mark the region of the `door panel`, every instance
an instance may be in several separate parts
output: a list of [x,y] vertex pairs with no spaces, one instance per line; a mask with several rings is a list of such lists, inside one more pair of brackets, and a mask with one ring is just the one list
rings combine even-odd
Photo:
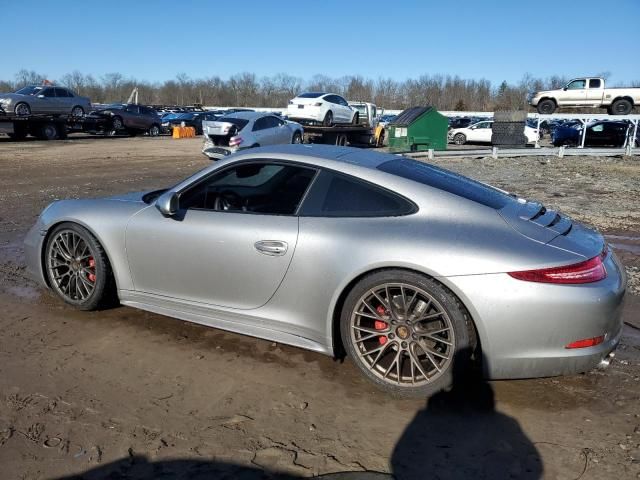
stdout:
[[[188,209],[181,220],[163,217],[153,206],[141,212],[130,221],[126,234],[126,249],[135,290],[196,302],[241,309],[252,309],[264,305],[276,291],[286,272],[294,252],[298,234],[298,218],[293,216],[265,215]],[[278,245],[278,253],[264,251],[265,241],[268,246]]]

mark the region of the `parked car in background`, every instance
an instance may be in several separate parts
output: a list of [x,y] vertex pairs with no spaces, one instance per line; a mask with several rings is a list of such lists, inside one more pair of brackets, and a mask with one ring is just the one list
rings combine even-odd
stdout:
[[180,127],[184,122],[184,126],[194,128],[197,135],[201,135],[203,131],[202,125],[204,121],[213,121],[218,119],[225,114],[222,112],[210,112],[191,112],[173,113],[162,117],[162,132],[171,134],[174,127]]
[[142,133],[147,133],[151,136],[158,136],[161,132],[161,119],[155,110],[149,107],[135,104],[113,104],[94,111],[90,115],[102,117],[109,117],[111,120],[113,131],[118,132],[125,131],[131,135]]
[[228,114],[214,121],[203,121],[204,144],[201,152],[209,158],[215,160],[220,159],[240,150],[262,146],[282,144],[298,144],[303,142],[303,127],[299,124],[269,113],[253,112],[242,111]]
[[33,114],[68,114],[76,116],[82,116],[91,111],[91,103],[89,98],[77,95],[67,88],[48,85],[32,85],[20,89],[13,93],[0,94],[0,106],[6,113],[10,113],[21,116]]
[[324,126],[331,126],[335,124],[359,124],[359,115],[356,109],[349,105],[347,101],[342,97],[336,94],[319,92],[309,92],[301,94],[289,101],[287,112],[287,118],[297,121],[321,123]]
[[[627,139],[632,132],[632,123],[624,121],[596,121],[586,126],[585,147],[602,147],[606,146],[613,147],[623,147],[626,143]],[[557,126],[551,133],[551,139],[554,146],[574,146],[581,145],[583,130],[584,126],[578,121],[575,125]]]
[[473,123],[474,123],[473,119],[468,117],[455,117],[449,119],[449,129],[452,129],[465,128],[469,126]]
[[385,114],[380,117],[378,121],[378,125],[380,125],[386,128],[390,122],[391,123],[397,116],[398,115]]
[[623,115],[630,114],[634,106],[640,104],[640,88],[605,88],[605,79],[597,77],[576,78],[567,83],[563,88],[536,92],[530,94],[527,100],[530,105],[536,107],[539,114],[552,114],[558,107],[573,107],[606,108],[610,114]]
[[[457,145],[462,145],[468,143],[491,143],[492,129],[493,121],[482,121],[465,128],[460,128],[449,130],[448,137],[448,141]],[[524,128],[524,133],[527,138],[527,143],[535,143],[538,139],[538,131],[526,124]]]

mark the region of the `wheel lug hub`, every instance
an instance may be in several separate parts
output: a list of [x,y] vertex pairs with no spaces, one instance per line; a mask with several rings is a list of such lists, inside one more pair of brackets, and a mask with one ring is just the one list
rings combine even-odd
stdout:
[[403,341],[402,343],[401,341],[401,345],[403,349],[406,349],[408,345],[407,342]]

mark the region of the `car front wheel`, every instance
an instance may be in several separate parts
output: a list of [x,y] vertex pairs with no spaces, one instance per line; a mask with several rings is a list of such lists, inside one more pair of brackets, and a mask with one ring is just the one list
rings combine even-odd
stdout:
[[457,373],[469,370],[473,341],[473,328],[464,308],[446,288],[434,280],[416,273],[400,270],[386,270],[365,276],[350,292],[345,301],[341,317],[341,337],[348,354],[366,377],[379,387],[397,396],[430,396],[452,385],[454,364]]
[[63,223],[54,229],[50,235],[46,244],[44,257],[46,275],[50,286],[64,301],[82,310],[93,310],[104,304],[113,285],[111,269],[105,253],[102,247],[91,233],[83,227],[73,223]]
[[295,132],[292,138],[292,144],[301,144],[302,142],[302,136],[300,132]]

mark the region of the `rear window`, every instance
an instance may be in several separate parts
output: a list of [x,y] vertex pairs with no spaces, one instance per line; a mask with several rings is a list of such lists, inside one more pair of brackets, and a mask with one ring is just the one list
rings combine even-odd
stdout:
[[230,123],[234,125],[239,129],[237,130],[242,130],[249,122],[248,120],[231,117],[222,117],[217,121]]
[[308,93],[303,93],[297,96],[300,98],[317,98],[325,94],[321,92],[306,92]]
[[401,158],[382,163],[377,168],[382,171],[438,189],[495,209],[500,209],[516,199],[508,194],[492,187],[455,173],[438,167],[406,158]]

